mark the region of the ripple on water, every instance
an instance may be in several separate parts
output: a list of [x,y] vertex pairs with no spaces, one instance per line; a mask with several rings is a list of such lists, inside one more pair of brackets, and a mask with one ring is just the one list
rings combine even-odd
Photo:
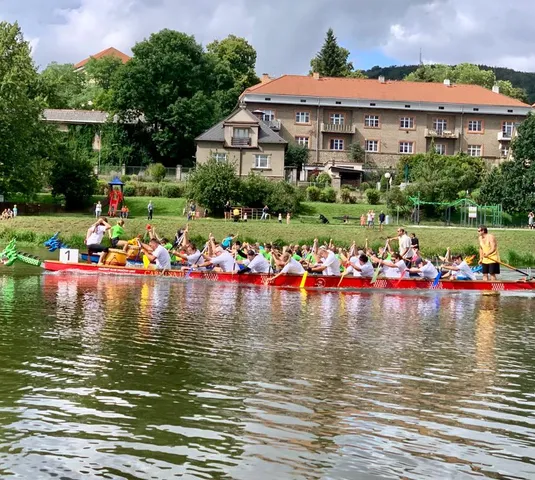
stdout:
[[180,282],[92,277],[14,275],[0,278],[0,476],[14,474],[24,478],[236,478],[240,479],[303,478],[363,479],[382,478],[535,478],[535,393],[535,367],[532,360],[535,341],[531,297],[425,294],[316,294],[260,288],[239,288],[192,281]]

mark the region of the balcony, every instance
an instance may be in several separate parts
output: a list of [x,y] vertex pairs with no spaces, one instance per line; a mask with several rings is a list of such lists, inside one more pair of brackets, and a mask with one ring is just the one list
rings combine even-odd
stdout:
[[512,132],[508,132],[500,131],[499,133],[498,131],[497,137],[498,141],[510,141],[512,138]]
[[425,131],[425,138],[430,138],[455,139],[459,138],[460,133],[459,129],[449,130],[434,129],[426,128]]
[[232,136],[231,142],[231,146],[238,147],[246,147],[251,146],[251,138],[233,137]]
[[274,119],[274,120],[265,121],[265,122],[269,127],[271,129],[275,131],[280,131],[281,127],[281,121],[279,120]]
[[353,134],[355,133],[355,129],[354,125],[350,124],[341,124],[325,123],[321,123],[321,131],[325,133],[334,133]]

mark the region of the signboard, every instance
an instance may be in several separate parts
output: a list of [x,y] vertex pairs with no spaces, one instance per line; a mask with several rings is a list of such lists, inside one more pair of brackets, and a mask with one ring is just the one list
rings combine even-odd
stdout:
[[59,261],[62,263],[72,264],[73,263],[78,263],[79,254],[79,250],[77,249],[60,249]]
[[468,218],[474,219],[477,218],[477,207],[471,207],[473,206],[469,207],[468,208]]

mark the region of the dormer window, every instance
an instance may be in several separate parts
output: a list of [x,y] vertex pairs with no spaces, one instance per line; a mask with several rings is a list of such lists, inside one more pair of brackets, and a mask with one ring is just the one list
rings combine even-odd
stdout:
[[235,127],[233,130],[232,142],[232,146],[251,146],[250,132],[250,128],[239,128]]

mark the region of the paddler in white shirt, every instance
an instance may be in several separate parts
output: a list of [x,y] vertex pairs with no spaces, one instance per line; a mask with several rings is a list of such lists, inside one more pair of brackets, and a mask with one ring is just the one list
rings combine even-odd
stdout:
[[452,278],[459,280],[476,280],[476,276],[468,264],[461,255],[455,255],[452,257],[453,263],[452,265],[442,265],[441,269],[447,270],[452,272]]
[[438,274],[438,271],[434,265],[428,260],[423,259],[419,258],[416,262],[414,267],[409,269],[411,273],[417,273],[421,277],[427,280],[435,280]]
[[399,253],[393,253],[390,261],[381,259],[376,257],[372,258],[372,259],[376,264],[380,264],[383,268],[383,273],[386,278],[401,278],[405,277],[408,269],[404,261]]
[[374,269],[368,258],[364,253],[365,252],[359,251],[360,255],[357,257],[353,257],[349,260],[349,264],[345,271],[342,275],[344,277],[352,273],[356,277],[362,277],[369,278],[373,277],[374,273]]
[[340,264],[338,259],[335,254],[326,247],[322,245],[319,249],[319,255],[322,262],[310,269],[314,273],[316,272],[331,276],[340,276]]

